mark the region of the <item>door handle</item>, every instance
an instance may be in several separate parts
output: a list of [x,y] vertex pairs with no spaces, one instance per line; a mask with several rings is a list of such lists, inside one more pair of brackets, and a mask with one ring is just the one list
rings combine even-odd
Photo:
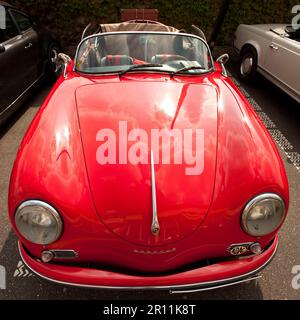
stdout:
[[272,43],[269,47],[272,49],[276,50],[276,52],[279,48],[273,44]]
[[25,47],[25,49],[27,49],[31,47],[32,45],[32,43],[28,43]]

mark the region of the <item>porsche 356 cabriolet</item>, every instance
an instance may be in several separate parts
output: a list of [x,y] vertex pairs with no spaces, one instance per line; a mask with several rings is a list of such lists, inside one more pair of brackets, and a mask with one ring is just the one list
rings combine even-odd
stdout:
[[9,195],[9,212],[12,225],[19,239],[19,250],[24,263],[34,272],[43,278],[59,283],[90,287],[124,289],[167,289],[171,292],[190,292],[221,287],[256,279],[259,273],[274,257],[278,244],[278,231],[286,216],[289,203],[288,185],[284,166],[274,143],[264,126],[247,101],[228,76],[224,65],[229,55],[223,55],[214,62],[207,43],[200,30],[194,27],[194,33],[187,33],[159,23],[131,21],[122,23],[102,25],[100,32],[82,38],[73,61],[61,53],[62,73],[32,122],[21,144],[11,176]]

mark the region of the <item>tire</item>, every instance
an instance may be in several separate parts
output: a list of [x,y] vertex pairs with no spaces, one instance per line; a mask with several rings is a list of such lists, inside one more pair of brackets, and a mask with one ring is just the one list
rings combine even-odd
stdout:
[[257,67],[258,63],[257,54],[256,50],[252,47],[249,46],[242,50],[239,63],[239,69],[238,71],[240,79],[245,82],[253,82],[256,76]]
[[51,80],[53,80],[57,79],[60,73],[60,69],[58,67],[56,63],[58,54],[62,52],[60,48],[57,44],[53,43],[51,44],[50,44],[47,55],[47,70],[46,70],[48,78]]

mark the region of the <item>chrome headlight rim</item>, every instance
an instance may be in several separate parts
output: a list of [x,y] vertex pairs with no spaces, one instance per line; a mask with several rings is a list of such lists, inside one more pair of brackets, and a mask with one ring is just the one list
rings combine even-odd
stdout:
[[[41,200],[27,200],[23,202],[16,208],[14,216],[14,222],[17,229],[20,235],[28,241],[35,244],[42,245],[48,245],[53,243],[57,241],[61,236],[63,232],[63,221],[61,216],[59,213],[53,206],[46,202]],[[35,206],[42,207],[51,213],[52,217],[55,219],[57,227],[56,232],[54,239],[50,242],[45,243],[35,242],[30,239],[29,239],[23,234],[20,231],[17,225],[16,218],[19,212],[23,209],[30,206],[33,207]]]
[[[260,237],[265,236],[274,232],[280,227],[284,220],[286,211],[286,206],[285,202],[282,197],[275,193],[264,193],[255,197],[248,202],[245,207],[242,213],[241,218],[241,225],[244,232],[251,236],[256,237]],[[253,207],[254,207],[260,202],[264,200],[271,200],[269,199],[279,201],[283,207],[283,215],[281,220],[277,227],[274,230],[262,235],[253,234],[249,229],[247,226],[247,221],[248,215]]]

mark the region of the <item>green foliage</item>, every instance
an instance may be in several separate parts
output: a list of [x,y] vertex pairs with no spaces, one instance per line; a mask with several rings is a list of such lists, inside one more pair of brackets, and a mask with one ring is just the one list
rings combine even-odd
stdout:
[[[53,32],[54,35],[60,39],[61,43],[65,46],[69,46],[76,45],[81,38],[81,34],[84,28],[89,22],[99,23],[120,22],[120,9],[125,8],[157,8],[159,11],[159,18],[161,22],[174,26],[178,28],[188,30],[192,24],[196,24],[209,36],[214,24],[222,0],[145,0],[141,1],[133,0],[91,0],[87,1],[81,0],[12,0],[9,2],[20,8],[25,10],[29,13],[39,22]],[[232,0],[217,41],[219,45],[227,45],[232,43],[235,30],[240,23],[252,24],[265,23],[291,23],[291,8],[300,1],[284,0],[258,0],[254,1],[248,0]]]

